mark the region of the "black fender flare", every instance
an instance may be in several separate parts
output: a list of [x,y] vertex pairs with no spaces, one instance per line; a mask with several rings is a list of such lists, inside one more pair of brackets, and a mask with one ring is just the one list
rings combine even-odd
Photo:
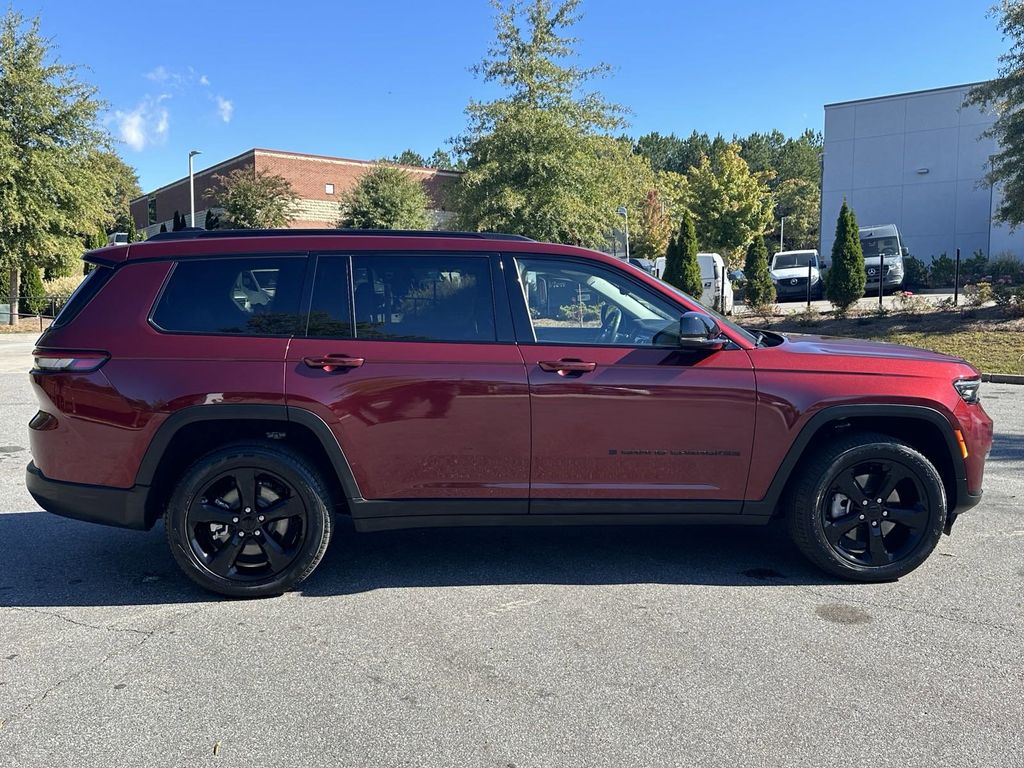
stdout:
[[764,497],[760,500],[745,501],[742,514],[761,515],[770,515],[774,513],[790,478],[811,442],[828,423],[858,418],[899,418],[926,422],[938,428],[944,439],[955,474],[954,482],[957,496],[954,504],[950,505],[949,514],[954,515],[975,504],[968,492],[965,466],[954,430],[949,420],[939,411],[931,407],[901,404],[842,404],[826,407],[814,414],[801,429],[776,473]]
[[349,462],[336,437],[325,421],[316,414],[306,409],[280,404],[220,404],[189,406],[176,411],[163,422],[151,440],[137,471],[135,482],[137,486],[151,486],[167,448],[175,436],[182,428],[198,422],[223,420],[270,421],[294,423],[309,429],[317,439],[328,457],[347,498],[351,500],[362,499]]

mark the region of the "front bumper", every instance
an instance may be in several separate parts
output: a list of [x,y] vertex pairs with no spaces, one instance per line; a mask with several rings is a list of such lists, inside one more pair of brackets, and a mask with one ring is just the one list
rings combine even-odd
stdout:
[[26,468],[26,486],[35,501],[45,510],[54,514],[84,521],[134,529],[147,530],[151,525],[147,524],[146,505],[148,487],[138,485],[125,489],[58,481],[47,478],[31,461]]

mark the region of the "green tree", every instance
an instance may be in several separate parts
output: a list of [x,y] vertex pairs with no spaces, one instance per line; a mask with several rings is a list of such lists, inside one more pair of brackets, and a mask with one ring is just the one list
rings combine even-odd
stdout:
[[141,192],[136,171],[115,152],[110,150],[101,150],[93,155],[91,162],[91,172],[102,186],[102,192],[105,201],[104,206],[103,219],[100,223],[107,233],[127,231],[128,222],[131,217],[130,208],[130,201],[139,196]]
[[429,200],[422,184],[402,169],[388,165],[379,165],[365,172],[354,187],[343,195],[340,204],[339,227],[361,229],[398,229],[423,230],[432,228],[428,212]]
[[[816,182],[812,183],[802,179],[789,179],[778,186],[775,192],[775,220],[781,222],[781,218],[785,216],[785,233],[786,247],[790,249],[816,248],[819,240],[820,194],[820,185]],[[777,239],[781,227],[776,225],[775,231]]]
[[649,191],[640,212],[638,223],[638,230],[631,241],[631,256],[653,260],[665,254],[672,235],[672,228],[671,224],[657,190]]
[[504,93],[496,100],[484,103],[472,101],[467,108],[469,128],[455,146],[465,161],[465,171],[452,193],[460,227],[471,230],[503,230],[546,240],[600,247],[618,224],[616,210],[621,205],[637,210],[654,182],[648,161],[634,154],[630,142],[613,139],[609,133],[623,126],[622,110],[586,88],[592,79],[608,72],[608,66],[582,67],[572,63],[578,41],[566,32],[579,20],[579,0],[535,0],[525,3],[510,0],[496,15],[496,41],[475,72],[487,82],[497,84]]
[[698,238],[705,248],[721,251],[730,256],[749,242],[752,237],[763,233],[772,217],[771,197],[762,175],[752,174],[740,154],[738,145],[723,143],[712,148],[712,155],[702,157],[698,166],[692,168],[687,176],[690,194],[690,209],[696,221]]
[[455,170],[455,164],[449,152],[443,149],[437,148],[424,164],[428,167],[443,170]]
[[684,139],[673,134],[663,135],[653,132],[640,137],[635,142],[634,151],[648,159],[656,172],[665,171],[682,174],[687,173],[691,167],[698,165],[702,156],[709,155],[712,150],[712,139],[707,134],[694,131],[689,137]]
[[655,176],[655,187],[658,192],[660,200],[664,203],[666,212],[672,222],[681,219],[684,212],[689,210],[689,201],[690,197],[689,186],[685,175],[671,171],[656,171]]
[[1001,0],[990,12],[999,18],[998,25],[1004,38],[1010,41],[1009,50],[1000,56],[997,77],[975,87],[968,93],[965,105],[973,105],[995,113],[995,121],[984,135],[998,140],[998,150],[991,156],[987,182],[1001,190],[1000,202],[994,214],[996,219],[1014,228],[1024,223],[1024,109],[1024,4],[1016,0]]
[[[130,243],[135,242],[139,240],[138,231],[135,225],[134,218],[129,217],[126,229],[127,242]],[[161,231],[166,231],[165,225],[161,225]]]
[[220,216],[214,213],[211,207],[206,210],[204,225],[204,229],[209,230],[217,230],[220,226]]
[[395,163],[414,166],[425,166],[427,162],[422,155],[411,149],[407,149],[399,154],[392,157],[389,161]]
[[866,283],[865,263],[858,235],[858,227],[855,214],[849,207],[844,199],[837,222],[832,253],[832,264],[825,274],[825,295],[841,315],[864,294]]
[[213,176],[214,185],[207,189],[204,196],[224,211],[221,215],[227,228],[244,229],[282,228],[290,222],[297,199],[294,189],[288,180],[265,169],[257,173],[251,165],[223,174]]
[[699,300],[703,290],[703,284],[699,263],[697,259],[698,245],[696,230],[692,216],[686,211],[681,220],[679,230],[670,242],[666,254],[666,264],[663,279]]
[[[97,116],[102,104],[95,97],[95,89],[79,79],[77,67],[60,63],[51,41],[41,35],[38,18],[28,20],[15,10],[8,10],[0,21],[0,269],[8,271],[8,293],[17,294],[18,272],[21,267],[63,267],[81,255],[82,235],[104,218],[107,200],[101,181],[93,171],[96,154],[104,149],[107,138],[97,125]],[[17,296],[12,296],[10,323],[14,324],[18,310]]]
[[763,236],[755,235],[747,249],[744,268],[745,286],[745,300],[748,305],[755,308],[761,308],[774,304],[776,299],[776,289],[771,279],[768,261],[768,253]]
[[171,231],[175,232],[179,231],[184,228],[184,224],[181,217],[179,216],[179,212],[175,209],[173,216],[172,227]]
[[41,271],[34,263],[28,261],[21,266],[19,292],[22,298],[25,312],[33,315],[43,313],[47,306],[45,289],[43,285]]

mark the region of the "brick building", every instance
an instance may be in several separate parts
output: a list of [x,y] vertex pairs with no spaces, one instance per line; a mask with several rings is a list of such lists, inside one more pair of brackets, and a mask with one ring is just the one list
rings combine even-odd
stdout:
[[[289,226],[296,228],[322,228],[335,226],[339,213],[339,202],[342,194],[353,187],[366,170],[375,166],[376,162],[255,148],[194,173],[196,225],[203,226],[208,208],[214,203],[204,195],[208,189],[217,187],[214,176],[227,174],[237,169],[252,167],[255,173],[263,170],[282,176],[292,184],[298,198],[294,217]],[[170,231],[175,211],[188,218],[190,211],[189,180],[186,176],[132,200],[130,209],[137,229],[149,235],[155,234],[163,223]],[[444,207],[444,185],[460,175],[455,172],[415,166],[401,165],[403,169],[422,183],[430,201],[430,212],[436,223],[441,224],[450,216]]]

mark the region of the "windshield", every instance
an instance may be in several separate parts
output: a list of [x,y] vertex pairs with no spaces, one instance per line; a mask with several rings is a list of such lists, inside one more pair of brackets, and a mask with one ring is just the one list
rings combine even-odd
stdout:
[[772,269],[783,269],[797,267],[801,267],[806,268],[809,264],[816,268],[817,266],[817,259],[814,253],[792,253],[790,254],[776,254],[773,260]]
[[696,299],[672,285],[666,282],[664,285],[665,289],[687,300],[700,306],[706,313],[715,318],[719,325],[725,327],[754,346],[758,346],[758,340],[756,336],[733,322],[716,311],[706,306]]
[[895,237],[881,237],[875,238],[864,239],[860,240],[864,258],[884,256],[894,256],[899,255],[899,240]]

